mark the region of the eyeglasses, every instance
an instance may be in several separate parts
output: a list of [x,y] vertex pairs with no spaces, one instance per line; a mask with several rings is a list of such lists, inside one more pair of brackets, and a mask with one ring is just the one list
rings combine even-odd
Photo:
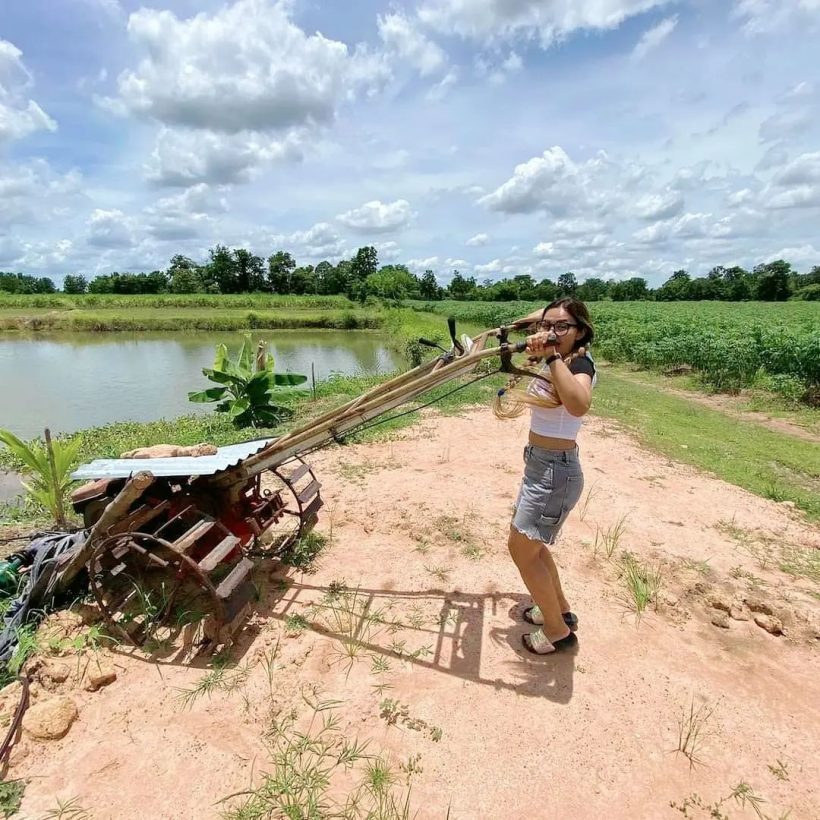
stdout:
[[577,324],[564,321],[553,322],[548,320],[539,322],[537,326],[537,330],[550,332],[552,329],[557,336],[563,336],[567,334],[572,327],[578,327]]

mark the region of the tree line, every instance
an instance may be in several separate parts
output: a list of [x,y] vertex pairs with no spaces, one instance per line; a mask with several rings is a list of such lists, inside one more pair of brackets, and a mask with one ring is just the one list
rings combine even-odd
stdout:
[[[705,276],[693,277],[685,270],[677,270],[659,287],[652,290],[641,276],[618,281],[592,277],[579,282],[572,271],[538,281],[526,273],[497,281],[478,281],[455,270],[447,287],[440,286],[432,269],[419,276],[400,263],[380,266],[376,249],[371,246],[362,247],[351,259],[299,266],[289,252],[277,251],[265,259],[242,248],[213,247],[203,264],[182,255],[173,256],[167,269],[136,273],[109,273],[89,279],[77,274],[65,275],[62,291],[68,294],[188,294],[201,293],[224,294],[259,293],[303,295],[343,295],[363,303],[367,298],[440,300],[445,299],[484,301],[551,301],[561,295],[573,295],[585,301],[631,301],[644,300],[667,301],[706,300],[745,301],[784,301],[788,299],[820,300],[820,265],[802,275],[783,259],[755,266],[751,271],[740,267],[715,267]],[[51,278],[0,272],[0,292],[15,294],[45,294],[59,292]]]

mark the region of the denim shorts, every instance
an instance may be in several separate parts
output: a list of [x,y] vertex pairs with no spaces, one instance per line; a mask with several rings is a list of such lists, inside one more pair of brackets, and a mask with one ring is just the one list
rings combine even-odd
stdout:
[[533,540],[553,544],[570,512],[578,502],[583,491],[584,481],[577,446],[573,451],[549,450],[528,444],[524,449],[525,470],[521,487],[515,504],[512,525],[520,532]]

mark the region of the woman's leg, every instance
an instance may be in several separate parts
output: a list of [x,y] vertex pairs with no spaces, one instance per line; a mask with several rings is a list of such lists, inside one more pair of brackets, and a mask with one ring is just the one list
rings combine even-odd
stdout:
[[566,613],[570,612],[571,608],[563,592],[557,567],[551,554],[546,545],[542,544],[539,553],[539,557],[546,567],[551,579],[556,595],[561,612]]
[[541,556],[541,551],[545,548],[542,542],[532,540],[511,525],[508,543],[509,551],[534,602],[539,606],[544,619],[543,632],[551,642],[568,637],[570,631],[563,619],[561,605],[558,593],[552,579],[552,575]]

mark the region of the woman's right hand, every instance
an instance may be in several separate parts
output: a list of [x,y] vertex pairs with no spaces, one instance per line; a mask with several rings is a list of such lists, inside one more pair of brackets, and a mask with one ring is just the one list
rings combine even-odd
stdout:
[[552,355],[557,352],[556,346],[559,340],[551,333],[542,331],[527,337],[527,352],[537,356],[543,357]]

